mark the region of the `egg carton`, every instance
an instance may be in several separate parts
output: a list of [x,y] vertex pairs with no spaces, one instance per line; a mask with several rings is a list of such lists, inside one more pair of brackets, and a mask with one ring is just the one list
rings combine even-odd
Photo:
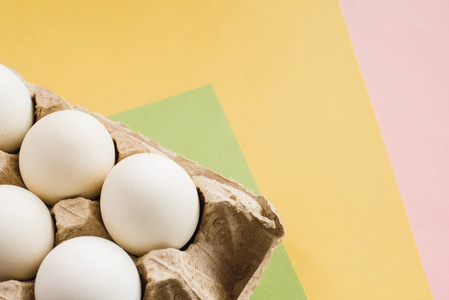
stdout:
[[[175,153],[164,148],[156,142],[136,132],[132,132],[126,125],[111,120],[99,114],[70,103],[47,89],[25,82],[35,105],[35,116],[37,121],[46,115],[59,110],[78,110],[88,113],[97,119],[107,128],[115,143],[118,161],[136,153],[156,153],[170,158],[183,167],[191,177],[197,188],[200,200],[201,211],[199,224],[194,235],[187,245],[181,250],[171,248],[151,251],[140,257],[131,256],[137,267],[141,278],[143,299],[249,299],[253,292],[270,258],[284,236],[284,228],[280,217],[270,202],[262,195],[258,196],[238,183]],[[111,239],[105,228],[101,218],[98,199],[88,199],[80,198],[62,200],[51,209],[56,228],[55,245],[74,237],[90,235]],[[18,168],[18,154],[10,154],[0,151],[0,184],[11,184],[24,187]],[[34,299],[34,281],[14,281],[0,282],[0,299]]]

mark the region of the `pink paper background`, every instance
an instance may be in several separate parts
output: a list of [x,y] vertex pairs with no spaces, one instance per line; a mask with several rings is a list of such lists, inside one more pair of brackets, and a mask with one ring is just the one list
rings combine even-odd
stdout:
[[342,10],[359,63],[378,121],[398,184],[415,239],[433,296],[438,300],[449,300],[449,1],[445,0],[418,1],[402,0],[340,0]]

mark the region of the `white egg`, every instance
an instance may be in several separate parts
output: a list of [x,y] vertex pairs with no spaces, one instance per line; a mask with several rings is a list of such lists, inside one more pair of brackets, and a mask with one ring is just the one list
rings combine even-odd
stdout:
[[35,195],[29,191],[23,188],[11,185],[0,185],[0,281],[15,279],[16,280],[28,280],[35,276],[39,266],[44,258],[53,247],[54,241],[54,231],[53,222],[50,213],[44,203]]
[[25,135],[32,125],[34,120],[34,106],[27,89],[25,85],[20,78],[9,69],[1,64],[0,66],[0,150],[11,153],[17,151],[19,148]]
[[140,278],[136,267],[132,260],[126,252],[114,243],[102,238],[90,236],[84,236],[68,240],[55,247],[47,256],[42,263],[37,274],[35,284],[35,300],[80,300],[141,300],[141,287]]
[[151,250],[171,247],[176,248],[181,248],[187,243],[195,231],[199,218],[200,211],[198,193],[192,180],[183,168],[169,158],[155,154],[144,153],[133,155],[124,159],[115,166],[108,175],[102,189],[100,204],[103,221],[109,233],[116,243],[132,254],[142,255]]
[[35,123],[24,138],[19,156],[20,171],[24,182],[28,189],[36,194],[48,205],[53,205],[62,199],[80,196],[91,199],[98,197],[105,178],[115,163],[115,149],[113,141],[106,128],[96,119],[86,113],[72,110],[65,110],[50,114]]

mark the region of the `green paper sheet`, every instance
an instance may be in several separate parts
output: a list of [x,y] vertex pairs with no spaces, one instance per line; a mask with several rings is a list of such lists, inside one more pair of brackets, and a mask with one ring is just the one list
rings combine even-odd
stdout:
[[[177,153],[197,162],[203,166],[210,167],[215,171],[227,177],[233,178],[246,187],[252,189],[255,193],[259,193],[257,186],[214,91],[213,87],[209,85],[204,87],[120,113],[109,117],[113,120],[122,122],[128,125],[132,130],[137,131],[155,140],[165,147]],[[274,253],[251,299],[255,300],[282,299],[307,299],[282,243]]]

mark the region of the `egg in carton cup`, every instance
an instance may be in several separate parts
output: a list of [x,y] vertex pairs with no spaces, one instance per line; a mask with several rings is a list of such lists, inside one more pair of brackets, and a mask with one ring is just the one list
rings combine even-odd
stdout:
[[[47,115],[60,110],[76,110],[88,113],[104,125],[112,137],[116,147],[118,162],[131,155],[141,153],[154,153],[168,157],[180,165],[192,179],[197,189],[200,201],[200,220],[194,235],[187,245],[180,250],[172,248],[153,250],[139,257],[130,255],[137,267],[141,279],[143,299],[249,299],[253,292],[270,258],[284,236],[284,229],[280,217],[270,202],[264,196],[255,194],[238,183],[175,153],[164,148],[156,142],[136,132],[132,132],[126,125],[111,120],[99,114],[68,102],[61,97],[42,87],[25,82],[35,105],[35,122]],[[94,199],[77,198],[60,201],[50,209],[55,222],[55,246],[66,240],[81,236],[96,236],[112,240],[102,221],[99,202]],[[8,184],[25,187],[20,175],[18,163],[18,154],[11,154],[0,151],[0,184]],[[34,299],[34,281],[11,281],[0,282],[0,299],[12,300],[25,299]]]

